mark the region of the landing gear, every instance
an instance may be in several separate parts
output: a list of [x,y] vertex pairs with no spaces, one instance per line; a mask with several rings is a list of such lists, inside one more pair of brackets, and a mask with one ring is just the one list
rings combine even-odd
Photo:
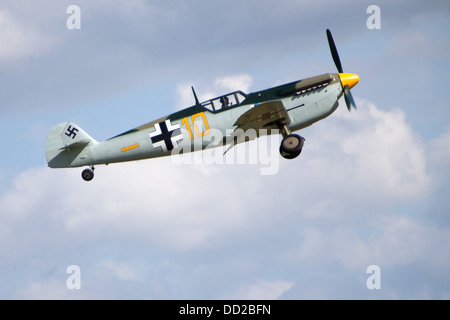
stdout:
[[91,181],[94,177],[94,171],[95,169],[93,165],[91,168],[86,168],[88,169],[83,170],[82,175],[83,180],[87,181]]
[[287,128],[288,127],[284,126],[282,131],[283,137],[283,139],[280,146],[280,155],[286,159],[293,159],[300,155],[301,152],[304,144],[304,138],[296,134],[291,134]]

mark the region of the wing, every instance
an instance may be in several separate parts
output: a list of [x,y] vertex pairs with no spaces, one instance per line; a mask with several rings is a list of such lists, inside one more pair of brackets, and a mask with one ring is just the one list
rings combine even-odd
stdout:
[[277,100],[260,104],[249,110],[240,116],[237,120],[234,125],[241,129],[245,131],[251,128],[256,130],[263,129],[279,129],[284,125],[289,124],[291,120],[283,104],[280,100]]
[[[275,101],[267,102],[257,105],[240,116],[234,124],[237,127],[231,135],[227,137],[227,141],[231,141],[231,145],[224,153],[228,152],[236,143],[236,140],[239,141],[241,137],[245,135],[245,141],[251,140],[259,136],[259,130],[264,129],[268,130],[273,129],[279,129],[291,122],[291,119],[288,114],[286,109],[281,101]],[[254,129],[257,135],[246,135],[245,132],[250,129]]]

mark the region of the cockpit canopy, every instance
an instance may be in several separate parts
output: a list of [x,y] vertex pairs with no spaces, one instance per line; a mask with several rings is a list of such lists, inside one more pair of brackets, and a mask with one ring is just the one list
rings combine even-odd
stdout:
[[242,103],[247,97],[247,96],[244,92],[240,91],[235,91],[235,92],[206,101],[201,103],[201,105],[209,110],[216,112],[230,107],[233,107]]

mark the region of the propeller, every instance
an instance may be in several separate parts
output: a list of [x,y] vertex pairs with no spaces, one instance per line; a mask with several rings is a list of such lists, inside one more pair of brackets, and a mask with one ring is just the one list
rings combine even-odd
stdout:
[[343,86],[344,96],[348,110],[351,111],[352,106],[356,111],[356,105],[352,96],[350,89],[354,86],[359,82],[359,76],[355,74],[350,74],[344,73],[340,59],[331,31],[328,28],[326,31],[329,45],[332,57],[337,69],[338,70],[342,85]]

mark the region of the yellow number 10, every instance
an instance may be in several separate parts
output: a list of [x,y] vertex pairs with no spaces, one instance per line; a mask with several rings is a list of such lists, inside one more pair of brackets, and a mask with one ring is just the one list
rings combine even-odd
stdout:
[[[210,133],[210,130],[208,122],[204,113],[205,112],[201,112],[191,116],[192,123],[193,123],[196,134],[199,138],[205,135]],[[187,117],[186,117],[182,119],[181,123],[186,125],[188,131],[190,135],[191,141],[193,138],[193,136],[191,128]],[[205,131],[200,131],[197,125],[196,120],[199,116],[203,118],[203,122],[205,125]]]

